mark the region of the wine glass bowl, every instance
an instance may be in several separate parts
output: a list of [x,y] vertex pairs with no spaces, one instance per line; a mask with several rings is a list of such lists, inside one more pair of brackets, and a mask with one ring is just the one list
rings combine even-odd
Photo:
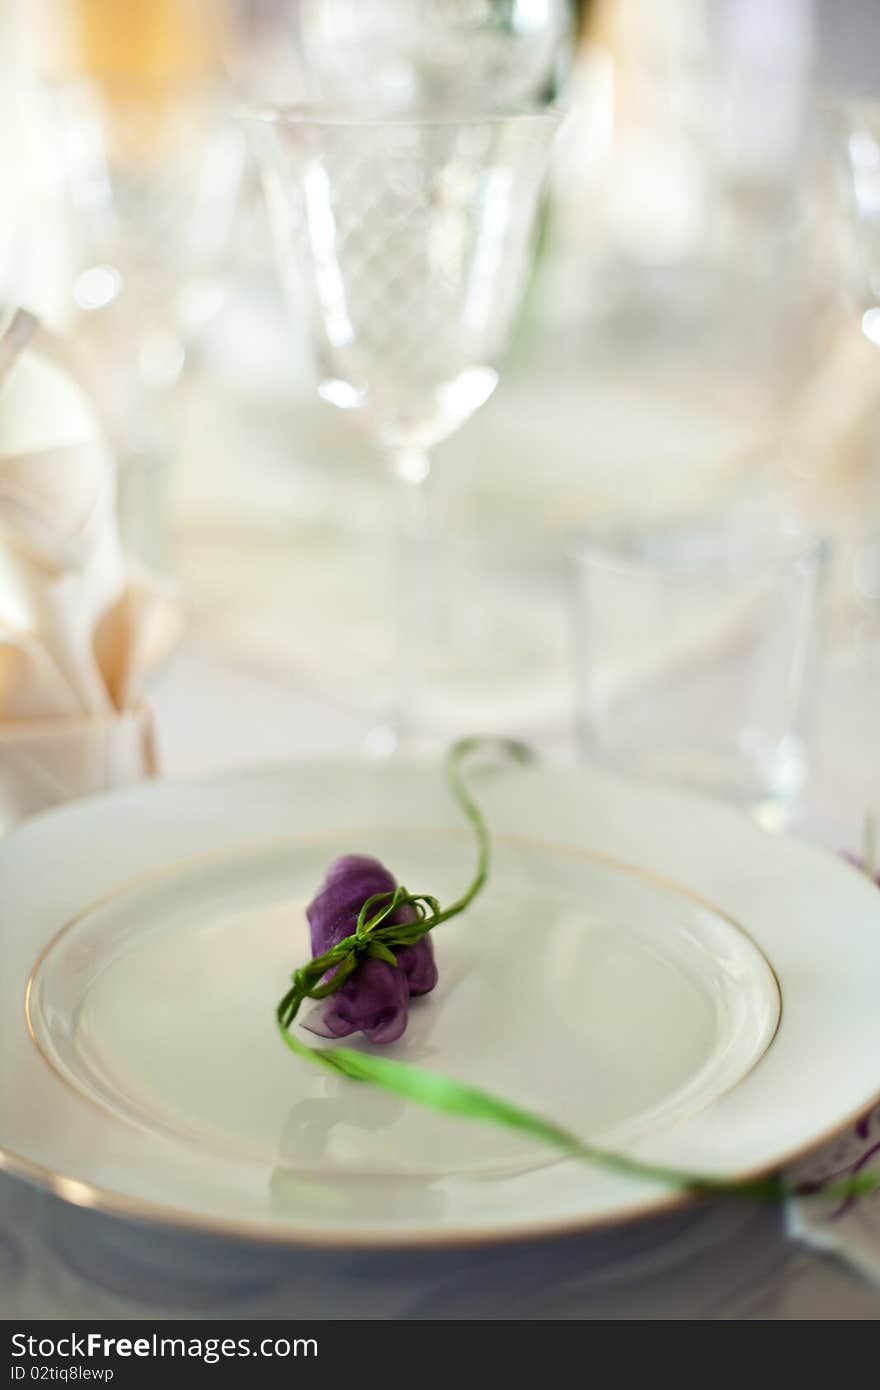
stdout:
[[277,251],[283,266],[295,263],[309,311],[323,397],[337,406],[359,412],[373,436],[390,449],[429,449],[456,430],[492,394],[526,274],[546,152],[558,116],[552,111],[493,116],[384,120],[332,118],[278,109],[256,117],[257,145],[265,175]]

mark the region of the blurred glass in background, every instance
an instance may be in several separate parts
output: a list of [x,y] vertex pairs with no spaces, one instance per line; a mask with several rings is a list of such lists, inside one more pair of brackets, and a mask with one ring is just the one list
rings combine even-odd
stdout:
[[[623,518],[659,519],[750,498],[826,511],[830,474],[843,465],[833,443],[847,433],[847,459],[865,447],[870,391],[840,290],[840,213],[833,164],[817,114],[817,9],[803,0],[768,7],[745,0],[609,0],[583,7],[577,45],[557,29],[555,61],[543,65],[542,91],[552,89],[551,73],[568,71],[564,96],[571,109],[558,149],[537,270],[499,391],[462,435],[440,446],[429,502],[435,609],[428,631],[444,649],[443,671],[433,686],[437,733],[494,715],[504,670],[504,709],[525,726],[566,718],[571,706],[570,654],[559,553],[573,526]],[[187,509],[196,582],[215,572],[225,599],[215,607],[231,647],[293,669],[330,693],[335,688],[330,645],[362,654],[363,685],[375,687],[387,638],[389,506],[378,455],[309,399],[313,369],[297,332],[296,357],[281,345],[266,371],[278,384],[271,419],[287,437],[256,488],[236,491],[237,526],[220,525],[214,562],[209,529],[197,522],[198,488]],[[481,60],[476,44],[462,42],[467,7],[434,6],[416,33],[403,22],[413,5],[355,7],[330,1],[323,5],[263,9],[264,35],[275,27],[297,55],[288,90],[330,89],[377,101],[456,101]],[[263,588],[258,619],[220,575],[230,543],[239,544],[249,586],[264,565],[273,577]],[[445,46],[434,32],[430,55],[458,54],[447,79],[422,69],[428,26],[449,25]],[[399,77],[380,80],[381,62],[356,63],[370,32]],[[279,581],[291,538],[303,565],[296,591]],[[322,56],[319,40],[332,30],[337,44]],[[292,398],[286,415],[277,402],[282,383]],[[259,76],[250,65],[247,91]]]
[[777,830],[796,807],[806,781],[808,728],[820,646],[821,600],[829,553],[825,541],[799,524],[745,509],[650,527],[620,526],[579,537],[569,553],[579,726],[586,752],[624,771],[709,792],[749,809],[768,828]]
[[299,21],[305,67],[323,101],[342,100],[348,104],[381,104],[408,108],[484,104],[508,106],[554,94],[568,54],[574,15],[570,0],[406,0],[376,0],[369,5],[356,0],[300,0]]
[[[557,149],[534,276],[497,392],[463,433],[440,446],[428,504],[434,610],[427,628],[444,652],[432,689],[434,732],[500,719],[520,729],[555,727],[572,716],[571,652],[561,554],[572,531],[601,524],[662,522],[749,503],[820,518],[838,540],[831,613],[843,632],[851,617],[877,447],[877,350],[859,326],[874,307],[869,286],[857,312],[844,292],[853,219],[837,178],[846,161],[828,131],[827,92],[870,100],[877,7],[851,0],[594,0],[590,3],[301,0],[42,0],[16,7],[30,42],[18,45],[18,87],[24,101],[36,74],[54,73],[57,123],[44,122],[43,163],[62,170],[65,202],[80,198],[73,218],[52,220],[43,193],[16,199],[0,251],[15,283],[49,299],[113,370],[139,386],[142,349],[163,405],[140,416],[168,422],[175,460],[165,500],[151,478],[131,507],[133,531],[152,508],[171,528],[177,572],[195,606],[195,641],[223,654],[294,675],[334,701],[370,705],[389,644],[390,502],[381,457],[315,396],[304,304],[289,322],[281,305],[254,167],[236,184],[234,147],[222,118],[237,99],[298,104],[306,98],[453,109],[477,90],[482,104],[563,95],[570,112]],[[24,189],[33,174],[13,152],[7,161]],[[350,661],[358,662],[358,682],[339,679]]]
[[378,0],[368,4],[355,0],[225,0],[233,23],[227,24],[226,56],[237,87],[251,99],[277,105],[303,99],[400,111],[448,106],[527,103],[556,94],[563,84],[572,55],[578,12],[585,7],[574,0]]
[[[845,283],[866,342],[880,349],[880,99],[858,96],[831,104],[828,111],[829,125],[835,139],[843,185],[844,202],[851,219],[850,255],[845,265]],[[875,645],[880,634],[880,453],[875,451],[868,474],[863,529],[857,540],[852,566],[854,593],[863,617],[858,629],[861,638]]]
[[61,283],[54,315],[90,356],[109,430],[120,461],[120,511],[127,542],[153,562],[167,562],[167,466],[173,450],[172,389],[178,383],[195,336],[217,315],[225,292],[226,254],[240,187],[244,155],[243,140],[232,119],[221,59],[220,10],[205,0],[143,0],[135,5],[120,5],[114,0],[57,0],[43,7],[43,25],[37,29],[33,78],[25,90],[29,121],[41,131],[48,184],[54,192],[63,232]]
[[721,393],[744,392],[772,432],[788,402],[816,361],[826,312],[836,296],[838,268],[826,221],[833,190],[814,115],[814,6],[810,0],[782,0],[770,6],[753,0],[674,0],[661,6],[623,0],[597,10],[594,43],[581,70],[582,91],[568,143],[574,183],[560,176],[559,304],[603,355],[624,351],[630,367],[665,376],[672,389],[692,393],[704,380]]

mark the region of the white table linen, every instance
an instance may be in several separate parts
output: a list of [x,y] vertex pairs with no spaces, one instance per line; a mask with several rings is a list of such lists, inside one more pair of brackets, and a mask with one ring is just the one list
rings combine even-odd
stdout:
[[[7,1317],[279,1317],[800,1318],[876,1318],[880,1313],[880,1289],[789,1237],[781,1211],[731,1203],[712,1204],[615,1232],[529,1246],[395,1257],[299,1253],[197,1239],[74,1210],[16,1180],[0,1175],[0,1313]],[[166,671],[154,692],[165,773],[185,776],[246,764],[354,751],[367,730],[367,717],[330,705],[266,674],[228,666],[191,644]],[[880,792],[880,743],[873,728],[880,691],[880,658],[848,648],[827,663],[821,696],[810,797],[797,831],[835,848],[856,848],[865,805]],[[575,740],[566,731],[549,733],[539,741],[549,757],[573,757]]]

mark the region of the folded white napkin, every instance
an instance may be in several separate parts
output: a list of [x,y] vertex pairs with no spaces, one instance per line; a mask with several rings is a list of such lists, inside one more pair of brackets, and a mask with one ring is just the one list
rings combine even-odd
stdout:
[[179,634],[182,617],[173,595],[150,576],[126,563],[116,526],[116,465],[104,441],[96,395],[69,347],[25,311],[18,310],[0,335],[0,819],[13,819],[46,804],[150,773],[154,768],[149,716],[142,695],[145,674],[169,649]]

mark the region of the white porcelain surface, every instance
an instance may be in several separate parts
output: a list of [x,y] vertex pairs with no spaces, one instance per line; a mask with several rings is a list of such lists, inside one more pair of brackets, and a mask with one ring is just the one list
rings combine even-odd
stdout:
[[[294,841],[205,864],[196,862],[111,898],[61,935],[37,969],[28,1007],[35,1038],[46,1056],[72,1083],[116,1113],[212,1149],[227,1150],[286,1171],[438,1175],[516,1168],[556,1161],[553,1153],[506,1131],[442,1117],[368,1088],[359,1088],[296,1062],[279,1043],[272,1010],[292,971],[310,955],[304,908],[342,843],[337,832],[323,841]],[[564,1115],[571,1128],[615,1144],[675,1122],[734,1086],[762,1056],[779,1023],[779,996],[771,970],[750,940],[714,912],[659,883],[602,863],[524,842],[498,840],[490,886],[471,912],[439,928],[435,942],[442,982],[433,997],[413,1004],[408,1031],[392,1054],[492,1089],[552,1116]],[[430,887],[450,902],[469,872],[473,851],[467,836],[360,831],[354,845],[393,866],[403,882]]]
[[[553,1158],[506,1136],[410,1109],[387,1097],[325,1079],[287,1054],[273,1034],[272,1007],[306,945],[300,912],[329,858],[355,848],[380,853],[408,883],[449,897],[469,874],[472,853],[436,767],[312,763],[197,783],[158,783],[37,818],[0,847],[4,971],[0,991],[0,1144],[5,1164],[77,1202],[270,1239],[378,1245],[506,1238],[621,1219],[674,1201],[668,1189]],[[500,1091],[584,1133],[666,1162],[732,1176],[776,1165],[865,1109],[876,1090],[880,1029],[870,982],[880,970],[880,903],[869,883],[837,861],[797,844],[766,838],[743,818],[711,803],[590,773],[535,768],[483,771],[475,779],[498,838],[496,872],[484,900],[437,938],[442,983],[414,1012],[399,1054]],[[40,951],[75,916],[41,961],[31,995],[32,1041],[21,1016],[25,986]],[[155,876],[84,913],[89,902],[144,874]],[[602,855],[640,867],[636,875],[601,861]],[[719,914],[686,893],[718,903]]]

